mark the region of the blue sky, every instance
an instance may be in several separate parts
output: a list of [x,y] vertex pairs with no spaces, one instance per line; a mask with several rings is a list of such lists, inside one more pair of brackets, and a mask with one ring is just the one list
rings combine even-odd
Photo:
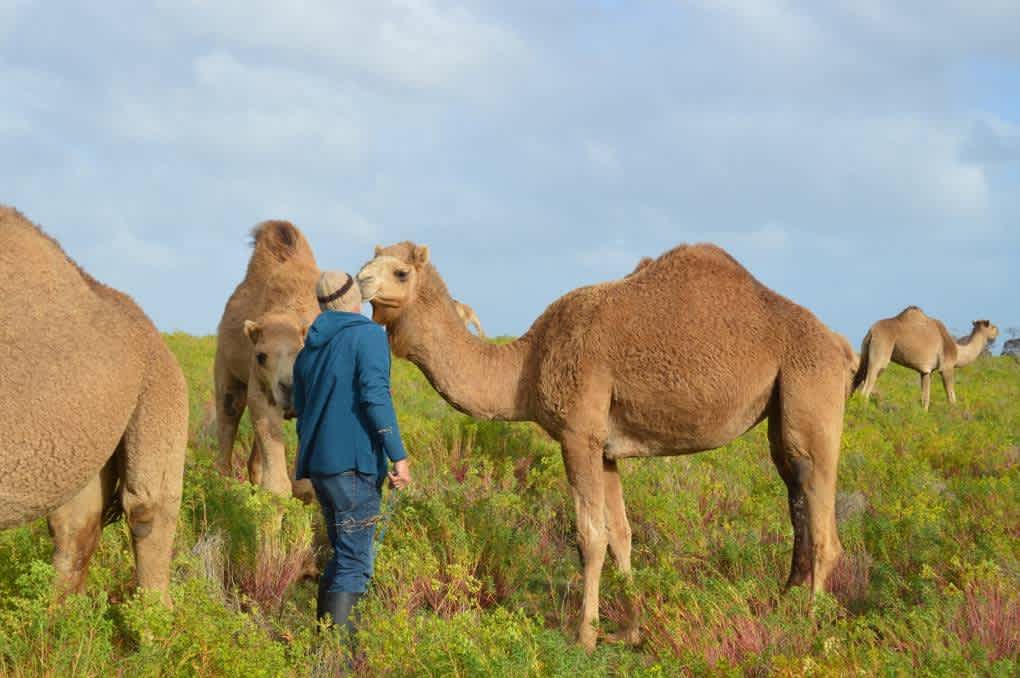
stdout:
[[0,198],[52,232],[93,275],[133,295],[162,329],[211,334],[248,258],[247,231],[263,218],[289,218],[307,233],[322,267],[356,270],[377,244],[409,239],[428,244],[454,295],[474,306],[490,334],[520,334],[553,299],[576,286],[621,276],[639,259],[683,242],[712,241],[727,248],[762,281],[810,309],[857,344],[871,322],[915,303],[960,331],[976,318],[990,318],[1003,328],[1020,325],[1020,6],[1011,0],[936,3],[851,0],[826,3],[780,1],[600,2],[279,1],[46,3],[0,0]]

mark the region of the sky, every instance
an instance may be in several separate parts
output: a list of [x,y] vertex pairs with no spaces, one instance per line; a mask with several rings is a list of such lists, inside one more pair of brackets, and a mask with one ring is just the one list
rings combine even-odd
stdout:
[[279,0],[50,2],[0,0],[0,203],[12,204],[54,236],[93,276],[132,295],[162,330],[213,334],[227,298],[244,275],[250,227],[267,218],[290,219],[307,234],[321,267],[356,271],[375,246],[408,239],[427,244],[453,295],[473,306],[490,334],[521,334],[549,303],[575,287],[624,276],[638,260],[685,242],[715,242],[728,250],[765,284],[806,307],[857,345],[871,323],[914,303],[961,333],[977,318],[1020,329],[1020,5],[1016,0],[835,0],[827,3],[766,0],[496,2]]

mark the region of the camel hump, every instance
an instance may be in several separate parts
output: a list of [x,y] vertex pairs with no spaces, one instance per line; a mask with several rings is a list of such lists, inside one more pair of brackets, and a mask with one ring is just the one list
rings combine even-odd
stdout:
[[310,247],[301,232],[291,222],[280,220],[269,220],[256,225],[252,230],[252,245],[256,251],[253,258],[257,258],[261,255],[268,255],[280,262],[287,261],[303,250],[310,251]]
[[923,310],[919,307],[915,305],[910,305],[902,310],[898,315],[894,317],[900,319],[905,318],[916,315],[925,316]]

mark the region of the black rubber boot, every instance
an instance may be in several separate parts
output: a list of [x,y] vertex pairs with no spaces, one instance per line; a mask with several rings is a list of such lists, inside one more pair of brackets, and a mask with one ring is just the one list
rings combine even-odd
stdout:
[[336,627],[345,627],[352,637],[357,632],[358,615],[351,612],[364,593],[342,592],[324,592],[323,599],[324,614],[330,614]]
[[329,612],[326,608],[325,600],[325,596],[327,592],[329,582],[324,578],[320,576],[318,587],[316,613],[316,619],[320,621],[328,616]]

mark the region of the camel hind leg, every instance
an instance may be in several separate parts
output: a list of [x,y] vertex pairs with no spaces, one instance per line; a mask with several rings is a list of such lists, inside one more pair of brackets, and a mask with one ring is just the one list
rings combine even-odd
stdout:
[[188,428],[188,407],[186,386],[176,364],[168,354],[162,370],[158,371],[140,398],[139,405],[125,433],[122,478],[122,505],[131,532],[136,564],[137,583],[140,588],[162,591],[164,602],[169,603],[168,588],[173,544],[180,507]]
[[803,584],[810,579],[813,559],[811,537],[808,518],[806,497],[804,491],[805,467],[789,454],[783,444],[781,432],[782,426],[781,421],[775,421],[770,418],[768,426],[768,434],[773,462],[787,487],[790,518],[794,534],[794,541],[791,568],[785,588]]
[[890,362],[894,348],[894,342],[888,340],[881,335],[872,334],[866,348],[867,356],[867,370],[861,393],[865,400],[869,399],[873,392],[878,378]]
[[813,593],[823,591],[827,580],[842,551],[837,531],[835,515],[836,482],[843,414],[843,389],[838,379],[820,374],[803,376],[781,387],[778,435],[772,433],[773,427],[770,421],[770,441],[773,445],[773,457],[780,457],[776,464],[789,487],[791,518],[795,533],[795,544],[789,584],[801,584],[810,579]]
[[69,501],[51,513],[47,519],[49,531],[54,542],[53,565],[57,575],[56,588],[61,593],[80,593],[84,590],[90,561],[100,540],[104,517],[115,501],[116,475],[119,458],[115,454],[94,477]]
[[640,643],[640,614],[635,604],[629,584],[632,580],[631,562],[632,532],[627,518],[622,485],[616,461],[604,460],[603,465],[603,478],[605,497],[605,514],[608,533],[608,546],[620,572],[624,577],[628,585],[625,603],[625,621],[618,632],[607,637],[612,642],[623,642],[633,645]]

